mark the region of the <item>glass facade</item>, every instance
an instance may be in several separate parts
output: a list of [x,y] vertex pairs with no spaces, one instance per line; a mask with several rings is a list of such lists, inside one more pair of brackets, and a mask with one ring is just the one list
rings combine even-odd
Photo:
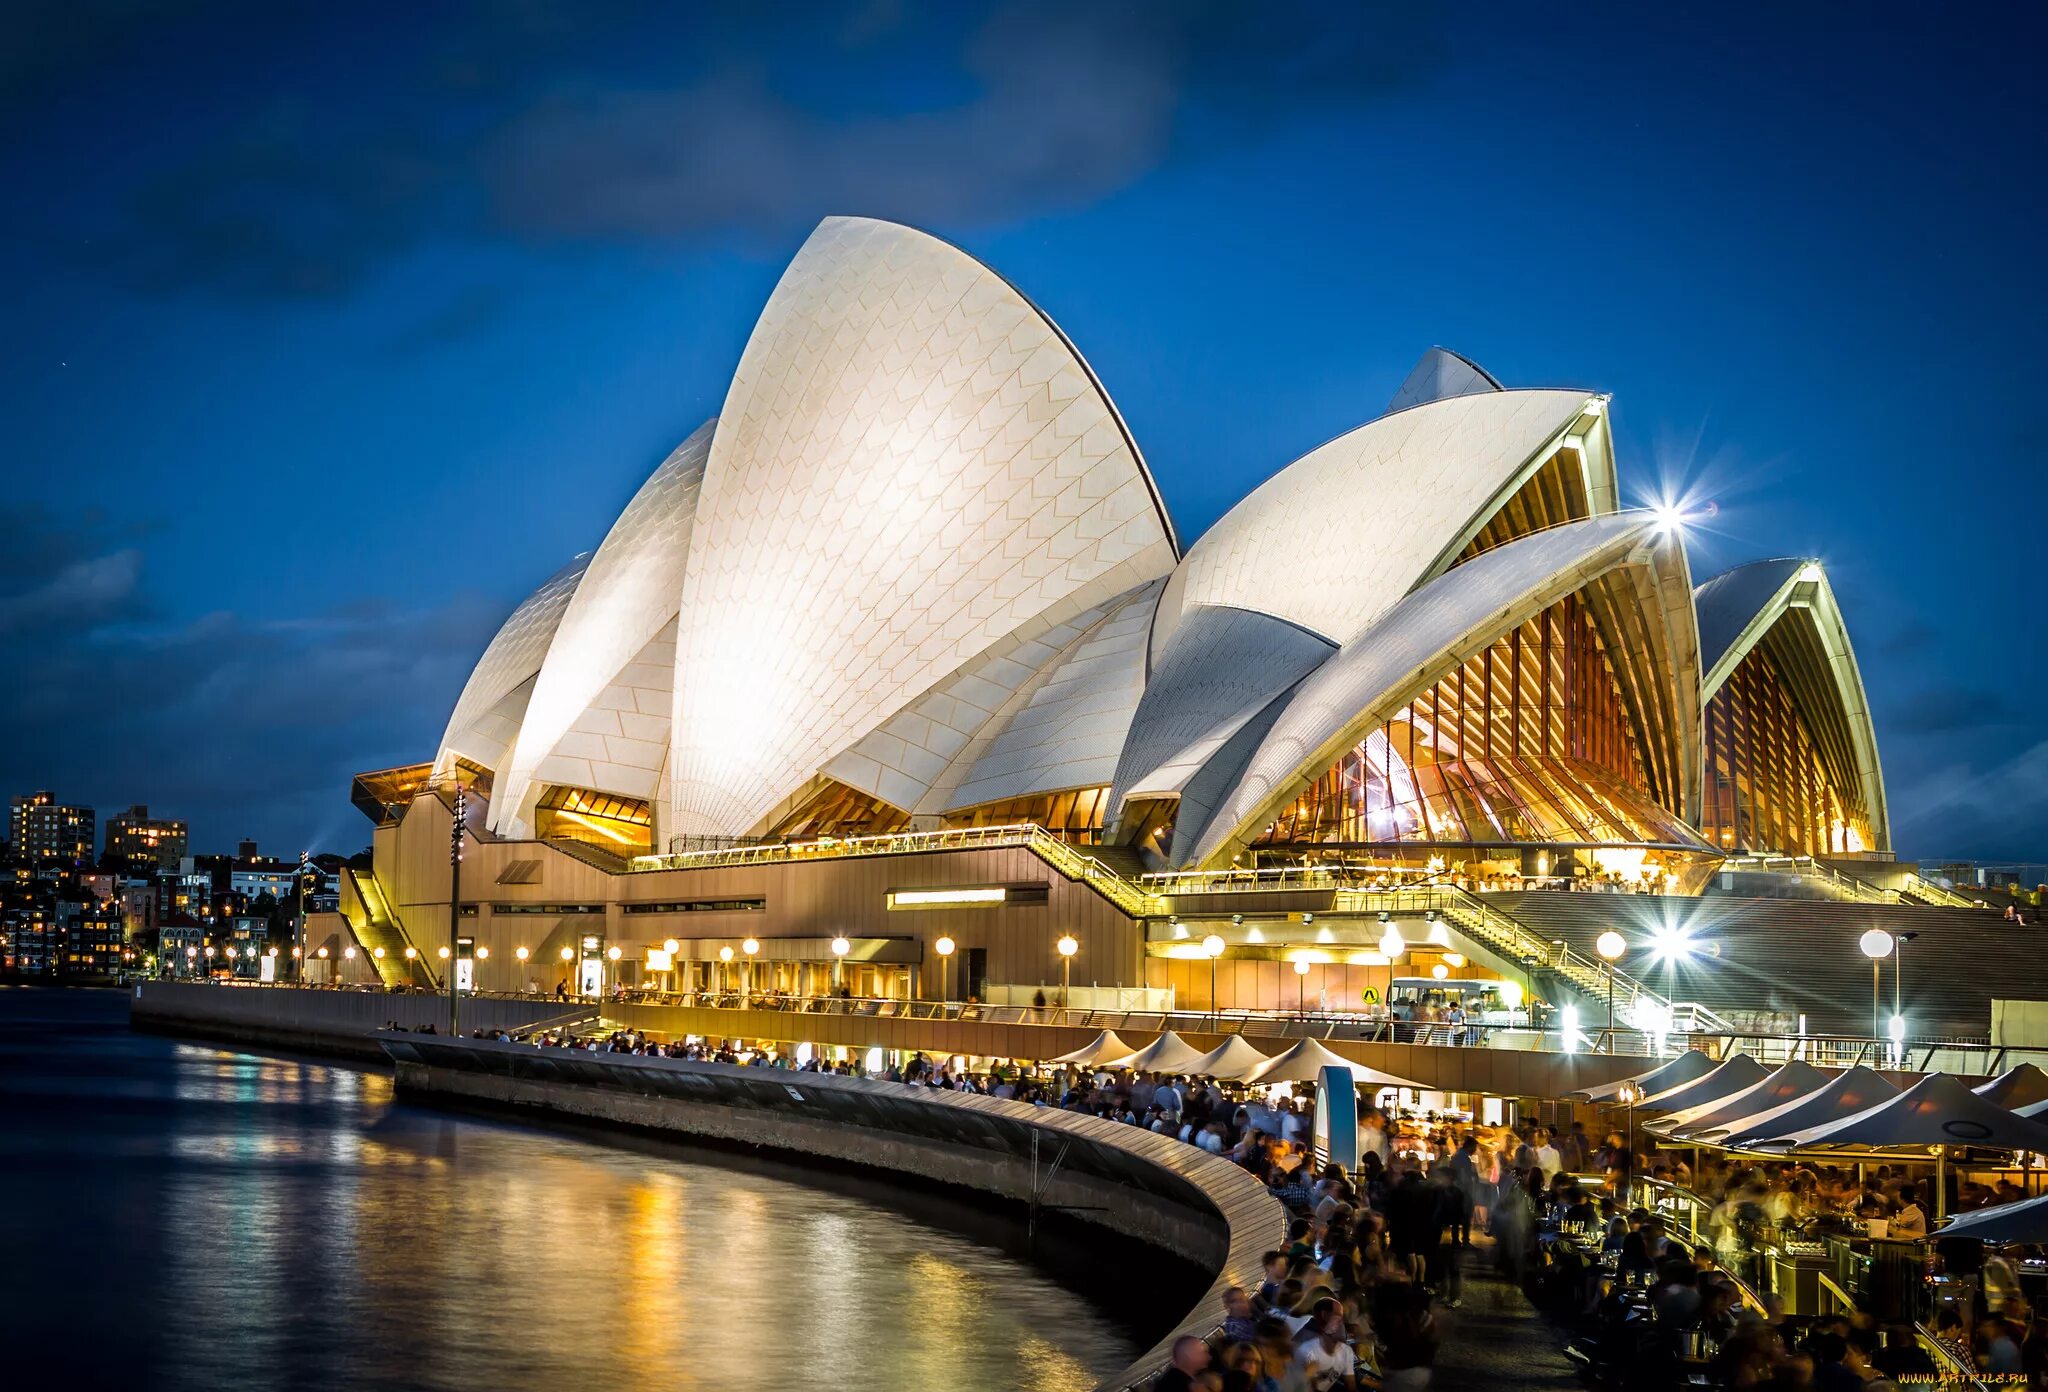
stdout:
[[1844,791],[1855,786],[1855,778],[1824,755],[1768,643],[1756,646],[1738,664],[1704,709],[1707,784],[1701,823],[1709,842],[1720,849],[1828,856],[1857,853],[1872,848],[1869,815],[1860,798]]
[[774,822],[764,839],[771,841],[805,841],[826,837],[845,838],[896,833],[910,827],[910,813],[837,781],[825,778],[810,795],[800,800],[794,808]]
[[1584,604],[1575,596],[1560,602],[1463,664],[1344,754],[1253,843],[1256,849],[1359,846],[1659,845],[1694,849],[1700,842],[1648,778],[1610,662]]

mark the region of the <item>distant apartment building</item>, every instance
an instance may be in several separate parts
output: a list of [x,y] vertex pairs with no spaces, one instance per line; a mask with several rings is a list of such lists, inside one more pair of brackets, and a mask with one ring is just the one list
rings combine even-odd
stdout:
[[266,893],[276,902],[282,904],[291,900],[298,866],[296,862],[288,862],[265,858],[238,859],[230,873],[230,889],[233,894],[243,897],[246,902],[252,903]]
[[151,818],[146,804],[137,804],[109,818],[105,830],[105,850],[108,855],[127,860],[146,860],[167,871],[177,868],[188,852],[188,825],[183,819]]
[[93,808],[60,804],[52,791],[44,790],[11,798],[9,829],[9,839],[19,857],[32,861],[60,861],[73,864],[90,863],[94,857],[96,820]]
[[126,919],[119,905],[111,903],[94,903],[78,907],[77,911],[64,916],[62,953],[59,974],[78,976],[102,976],[122,970],[127,949]]

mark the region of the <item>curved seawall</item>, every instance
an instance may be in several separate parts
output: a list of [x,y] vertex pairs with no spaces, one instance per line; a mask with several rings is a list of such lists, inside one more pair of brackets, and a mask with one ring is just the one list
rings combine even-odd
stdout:
[[1180,1323],[1105,1388],[1136,1387],[1165,1365],[1174,1338],[1191,1333],[1207,1337],[1218,1325],[1222,1292],[1232,1284],[1256,1289],[1261,1254],[1284,1239],[1286,1212],[1258,1182],[1229,1162],[1167,1137],[1092,1117],[982,1096],[839,1076],[406,1034],[381,1036],[402,1091],[540,1111],[867,1168],[986,1193],[1033,1210],[1054,1210],[1115,1231],[1215,1274],[1210,1289]]

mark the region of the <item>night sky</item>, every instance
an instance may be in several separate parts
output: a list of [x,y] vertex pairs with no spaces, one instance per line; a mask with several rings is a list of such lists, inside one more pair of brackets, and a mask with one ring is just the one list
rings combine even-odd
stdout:
[[524,0],[468,6],[16,0],[0,58],[0,248],[8,267],[0,366],[6,484],[0,510],[0,792],[48,786],[108,813],[137,800],[190,820],[200,849],[255,835],[271,850],[360,848],[370,827],[346,801],[351,772],[428,758],[469,665],[511,605],[603,530],[663,454],[711,414],[779,271],[821,216],[858,213],[927,227],[999,269],[1062,324],[1120,405],[1188,542],[1253,485],[1313,446],[1378,414],[1423,349],[1448,345],[1511,384],[1611,391],[1625,490],[1717,505],[1692,554],[1696,579],[1764,555],[1822,556],[1845,606],[1875,708],[1900,853],[2048,858],[2048,664],[2043,652],[2044,113],[2040,6],[1533,6],[1066,5],[616,6]]

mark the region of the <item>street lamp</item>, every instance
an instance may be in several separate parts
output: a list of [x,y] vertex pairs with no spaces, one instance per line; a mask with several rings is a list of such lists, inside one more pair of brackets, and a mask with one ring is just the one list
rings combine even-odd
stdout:
[[673,937],[664,940],[663,949],[667,955],[670,964],[668,972],[668,989],[669,993],[674,993],[676,970],[675,965],[676,959],[680,952],[681,942]]
[[[950,936],[942,935],[934,944],[935,950],[941,958],[942,970],[942,998],[950,1002],[950,959],[956,950],[957,944]],[[839,950],[835,939],[835,952]]]
[[621,961],[623,954],[622,949],[615,944],[608,948],[605,955],[611,966],[610,970],[613,974],[613,985],[618,986],[622,985],[620,978],[617,964]]
[[1079,942],[1070,934],[1064,934],[1056,941],[1056,948],[1062,959],[1063,973],[1063,986],[1060,1004],[1063,1009],[1067,1006],[1071,988],[1071,964],[1073,957],[1079,950]]
[[1220,1012],[1217,996],[1217,962],[1226,949],[1226,942],[1219,934],[1209,934],[1202,940],[1201,947],[1210,962],[1211,974],[1211,1015],[1216,1017]]
[[722,965],[721,978],[719,986],[721,993],[729,989],[729,967],[735,956],[734,950],[729,944],[720,947],[718,956]]
[[1634,1107],[1644,1096],[1643,1088],[1632,1081],[1622,1083],[1615,1098],[1627,1106],[1627,1127],[1629,1162],[1622,1172],[1623,1189],[1621,1196],[1623,1200],[1628,1199],[1635,1166],[1634,1133]]
[[753,969],[755,956],[758,952],[760,945],[756,939],[749,937],[741,945],[741,949],[747,958],[743,989],[743,1005],[750,1004],[751,992],[754,981]]
[[[843,987],[843,964],[845,956],[850,952],[851,942],[842,934],[837,934],[831,939],[830,948],[833,955],[833,986],[835,993]],[[950,939],[941,939],[941,953],[950,951]]]
[[1872,927],[1859,938],[1859,949],[1871,960],[1873,977],[1872,1039],[1885,1037],[1880,1016],[1881,961],[1893,953],[1896,945],[1892,934],[1881,928]]
[[1305,980],[1312,966],[1306,957],[1297,957],[1292,965],[1297,976],[1298,988],[1298,1014],[1305,1015]]
[[1616,1037],[1615,1033],[1616,1021],[1614,1001],[1615,987],[1615,965],[1626,952],[1626,943],[1621,934],[1611,929],[1600,934],[1595,943],[1595,950],[1606,964],[1608,979],[1608,1008],[1607,1015],[1608,1053],[1615,1053]]
[[526,976],[526,968],[531,956],[530,950],[524,945],[515,946],[515,958],[519,965],[519,989],[523,991],[527,988],[525,984],[531,979]]

